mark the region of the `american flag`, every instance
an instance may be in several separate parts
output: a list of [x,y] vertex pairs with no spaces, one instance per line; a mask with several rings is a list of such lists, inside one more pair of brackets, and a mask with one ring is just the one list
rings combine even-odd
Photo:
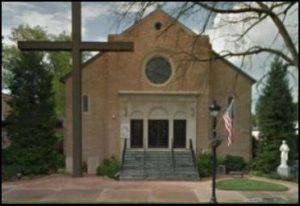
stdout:
[[228,134],[228,146],[230,146],[235,138],[234,125],[234,99],[232,98],[230,103],[223,116],[224,121],[226,130],[227,130]]

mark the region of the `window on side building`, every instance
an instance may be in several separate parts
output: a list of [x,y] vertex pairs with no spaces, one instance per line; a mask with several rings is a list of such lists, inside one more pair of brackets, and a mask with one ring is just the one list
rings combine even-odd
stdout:
[[89,100],[88,95],[83,95],[83,99],[82,106],[83,112],[88,112],[89,110]]

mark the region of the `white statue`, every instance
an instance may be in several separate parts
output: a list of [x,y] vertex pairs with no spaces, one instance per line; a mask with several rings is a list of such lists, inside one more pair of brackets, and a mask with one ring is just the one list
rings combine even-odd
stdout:
[[283,140],[279,150],[281,151],[281,162],[280,166],[287,166],[288,156],[289,149],[288,145],[287,145],[285,140]]

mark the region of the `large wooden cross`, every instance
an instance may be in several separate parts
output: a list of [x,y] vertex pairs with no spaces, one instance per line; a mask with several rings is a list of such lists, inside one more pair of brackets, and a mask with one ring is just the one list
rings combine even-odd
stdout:
[[81,104],[81,52],[84,51],[128,51],[133,51],[134,46],[132,42],[81,42],[81,7],[80,2],[72,2],[72,42],[67,42],[25,41],[18,41],[18,49],[25,51],[30,51],[34,50],[39,51],[72,51],[72,69],[73,67],[72,76],[72,98],[73,138],[73,177],[81,177],[82,175],[81,167],[82,159],[82,147],[81,149],[82,141],[82,127]]

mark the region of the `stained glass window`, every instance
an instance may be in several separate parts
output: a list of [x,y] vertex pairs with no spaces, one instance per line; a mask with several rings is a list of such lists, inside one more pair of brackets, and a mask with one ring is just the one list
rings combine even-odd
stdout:
[[146,75],[149,80],[153,83],[158,84],[162,84],[164,83],[170,78],[172,71],[170,63],[164,58],[162,57],[155,57],[151,59],[150,59],[146,65]]

